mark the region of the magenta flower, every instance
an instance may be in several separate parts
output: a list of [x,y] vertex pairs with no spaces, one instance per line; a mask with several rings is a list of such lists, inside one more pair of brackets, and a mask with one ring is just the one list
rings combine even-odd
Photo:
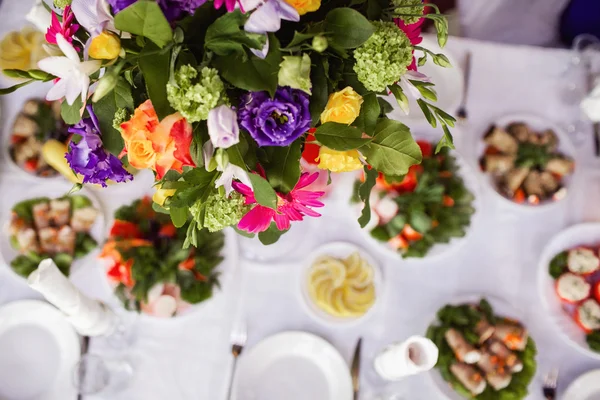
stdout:
[[66,6],[63,12],[62,19],[62,23],[58,18],[57,14],[52,10],[51,25],[48,29],[45,38],[48,43],[58,45],[56,35],[60,34],[68,41],[66,42],[72,43],[73,37],[79,28],[79,24],[72,24],[75,17],[71,9],[71,6]]
[[251,233],[258,233],[267,230],[270,226],[273,220],[276,224],[278,230],[285,230],[289,229],[292,221],[302,221],[304,216],[318,217],[321,215],[309,207],[322,207],[325,205],[318,200],[325,193],[322,191],[316,191],[300,190],[312,184],[319,176],[318,172],[313,174],[306,173],[302,173],[300,178],[294,189],[287,194],[277,193],[277,210],[276,210],[257,204],[253,191],[249,186],[239,182],[233,182],[234,189],[245,196],[245,204],[249,205],[256,204],[249,212],[244,215],[238,224],[238,229]]
[[[416,23],[408,25],[404,23],[405,22],[398,18],[393,20],[399,28],[408,36],[410,42],[413,47],[421,43],[423,39],[421,35],[422,25],[424,21],[424,18],[420,18]],[[408,68],[408,70],[417,71],[417,65],[415,57],[413,56],[412,62]],[[414,48],[413,53],[414,55]]]
[[235,6],[238,1],[240,0],[214,0],[214,5],[215,9],[220,9],[224,3],[225,4],[226,8],[228,12],[232,12],[235,10]]

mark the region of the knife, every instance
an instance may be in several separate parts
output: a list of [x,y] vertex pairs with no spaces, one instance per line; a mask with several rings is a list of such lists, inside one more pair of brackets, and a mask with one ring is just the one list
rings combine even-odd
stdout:
[[353,357],[351,365],[351,375],[354,395],[353,398],[354,400],[358,400],[359,393],[360,387],[360,369],[362,338],[359,338],[355,348]]

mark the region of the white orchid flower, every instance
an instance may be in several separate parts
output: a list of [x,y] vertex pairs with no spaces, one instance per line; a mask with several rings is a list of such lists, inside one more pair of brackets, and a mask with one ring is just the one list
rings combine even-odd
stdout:
[[114,24],[114,19],[110,12],[109,3],[105,0],[72,0],[71,7],[73,12],[79,24],[89,32],[92,38],[98,35],[105,30],[116,31]]
[[[251,33],[266,34],[269,32],[276,32],[281,28],[281,19],[296,22],[301,18],[296,10],[284,0],[267,0],[263,1],[247,0],[240,3],[242,8],[245,12],[257,8],[249,17],[244,26],[244,30]],[[268,36],[267,40],[262,50],[252,49],[253,54],[260,58],[265,58],[268,52],[269,46]]]
[[217,171],[222,172],[221,176],[215,181],[215,188],[224,187],[227,197],[233,190],[232,183],[234,178],[238,180],[249,187],[252,187],[251,182],[246,171],[242,168],[229,162],[224,168],[217,166]]
[[[412,71],[408,70],[404,75],[403,74],[397,83],[401,88],[408,98],[412,98],[414,100],[420,99],[422,97],[420,91],[409,81],[431,82],[431,79],[424,74],[416,71]],[[405,103],[399,105],[405,114],[408,115],[409,111],[408,102],[403,102]]]
[[50,101],[58,100],[64,98],[69,105],[73,104],[79,95],[85,105],[90,83],[90,75],[96,72],[101,66],[101,60],[85,61],[81,61],[77,52],[74,48],[61,34],[56,34],[57,43],[64,56],[53,56],[42,59],[38,63],[39,69],[60,78],[50,90],[47,94],[46,99]]

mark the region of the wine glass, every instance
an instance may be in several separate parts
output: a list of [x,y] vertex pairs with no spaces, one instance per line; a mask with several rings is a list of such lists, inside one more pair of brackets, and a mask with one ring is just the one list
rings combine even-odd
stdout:
[[108,360],[96,354],[88,354],[81,355],[80,361],[75,366],[73,372],[73,383],[75,387],[80,395],[87,395],[113,393],[125,388],[133,376],[133,367],[126,361],[121,359],[117,360]]

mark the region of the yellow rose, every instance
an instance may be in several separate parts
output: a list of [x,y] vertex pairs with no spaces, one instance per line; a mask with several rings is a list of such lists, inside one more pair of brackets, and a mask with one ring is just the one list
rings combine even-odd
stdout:
[[146,136],[143,132],[140,132],[132,136],[129,140],[125,142],[125,147],[127,151],[128,159],[129,163],[135,168],[139,169],[154,168],[156,157],[156,153],[153,148],[153,144]]
[[348,172],[357,170],[362,168],[363,166],[360,160],[359,153],[357,150],[343,151],[338,151],[322,146],[319,152],[319,161],[318,168],[328,170],[332,172]]
[[321,0],[286,0],[286,2],[292,6],[297,11],[299,15],[303,15],[307,13],[307,12],[311,12],[315,11],[319,9],[321,5]]
[[113,33],[107,31],[103,31],[102,33],[92,39],[89,49],[89,56],[95,59],[99,59],[112,60],[118,57],[120,53],[121,49],[121,45],[119,37]]
[[152,198],[152,200],[156,203],[161,206],[164,206],[164,204],[167,198],[172,196],[176,193],[176,189],[166,189],[158,188],[154,194]]
[[331,94],[324,110],[321,115],[321,123],[334,122],[345,124],[351,124],[359,116],[361,106],[364,99],[349,86],[342,90]]

